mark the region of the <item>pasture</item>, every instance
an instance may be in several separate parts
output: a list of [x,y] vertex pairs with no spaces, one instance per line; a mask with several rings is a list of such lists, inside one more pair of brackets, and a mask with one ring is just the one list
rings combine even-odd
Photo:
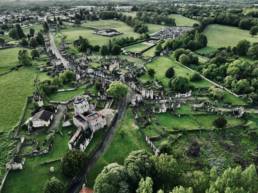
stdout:
[[174,19],[175,19],[176,25],[177,26],[188,26],[192,27],[194,25],[192,24],[196,24],[200,23],[196,20],[189,18],[186,17],[179,14],[171,14],[170,17]]
[[251,42],[251,43],[258,42],[258,36],[251,36],[249,33],[249,31],[240,29],[236,27],[232,27],[214,24],[213,25],[209,25],[204,31],[204,33],[207,37],[208,41],[208,43],[207,47],[211,49],[215,49],[223,47],[234,46],[236,46],[239,41],[243,40],[247,40]]
[[[69,43],[73,43],[80,36],[81,36],[88,39],[92,45],[104,45],[108,43],[110,39],[116,38],[127,37],[131,37],[138,38],[140,35],[134,32],[132,28],[126,24],[120,21],[110,20],[101,20],[97,21],[93,21],[87,22],[78,27],[75,27],[67,26],[59,32],[66,37],[66,41]],[[93,33],[95,31],[94,30],[90,28],[94,28],[101,29],[110,28],[115,29],[123,34],[113,37],[107,37],[98,35]],[[60,34],[56,34],[56,42],[60,42],[60,38],[61,38]]]
[[9,48],[11,49],[6,49],[0,50],[0,73],[5,72],[9,70],[10,70],[10,68],[14,67],[18,64],[18,60],[17,56],[20,49],[21,50],[20,48]]

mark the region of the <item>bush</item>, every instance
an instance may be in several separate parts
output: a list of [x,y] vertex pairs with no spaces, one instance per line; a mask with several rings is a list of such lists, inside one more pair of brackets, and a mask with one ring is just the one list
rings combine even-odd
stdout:
[[171,78],[173,78],[175,74],[175,72],[173,68],[174,67],[170,67],[166,72],[165,76],[170,79]]
[[223,117],[218,117],[215,121],[214,119],[213,125],[218,128],[224,128],[227,124],[227,120]]
[[190,80],[191,81],[195,82],[203,80],[202,79],[202,78],[199,73],[195,73],[191,75]]

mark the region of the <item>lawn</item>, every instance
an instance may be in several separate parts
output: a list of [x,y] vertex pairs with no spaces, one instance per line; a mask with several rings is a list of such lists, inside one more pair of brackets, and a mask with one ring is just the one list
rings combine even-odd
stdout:
[[103,155],[96,163],[95,165],[90,172],[87,180],[88,182],[87,186],[92,187],[93,187],[95,179],[104,167],[110,163],[115,162],[120,163],[118,164],[123,164],[124,159],[126,158],[131,151],[142,149],[148,149],[143,137],[142,137],[138,127],[136,125],[134,121],[133,115],[131,110],[129,109],[120,125],[117,129],[113,139],[110,145],[107,150]]
[[[165,75],[166,72],[169,67],[173,67],[175,71],[175,75],[178,76],[180,76],[188,78],[193,74],[193,72],[184,67],[177,62],[173,56],[169,56],[171,57],[160,57],[156,59],[152,62],[146,65],[147,68],[150,69],[154,69],[156,73],[155,74],[155,78],[160,81],[164,84],[164,86],[168,87],[169,83],[169,80]],[[208,82],[204,80],[200,80],[202,81],[192,83],[195,87],[202,88],[207,88],[211,86],[212,85]],[[148,80],[150,80],[150,78],[147,74],[142,77],[141,78],[142,81],[145,82]]]
[[10,68],[16,66],[18,64],[18,60],[17,56],[20,49],[21,50],[20,48],[9,48],[11,49],[6,49],[0,50],[0,73],[8,71]]
[[27,96],[32,95],[33,91],[33,81],[35,77],[35,71],[29,68],[22,68],[22,69],[10,73],[1,77],[0,78],[0,103],[1,107],[0,112],[0,118],[1,122],[0,127],[0,149],[1,153],[0,160],[0,177],[2,174],[2,170],[5,166],[6,161],[9,159],[9,154],[13,147],[12,143],[8,137],[8,132],[16,125],[18,121],[26,100]]
[[125,48],[125,49],[131,52],[138,53],[140,53],[151,46],[153,45],[151,44],[149,44],[145,42],[143,42],[141,43],[136,44],[126,47]]
[[92,94],[96,92],[95,89],[96,88],[91,87],[93,88],[86,89],[85,87],[81,87],[75,90],[71,91],[58,92],[49,96],[49,99],[52,101],[67,101],[73,99],[75,96],[82,95],[87,91],[91,92]]
[[[60,32],[65,36],[68,43],[72,43],[80,36],[81,36],[88,39],[92,45],[104,45],[108,43],[110,39],[116,38],[127,37],[131,37],[138,38],[140,35],[134,32],[132,28],[126,24],[120,21],[110,20],[101,20],[97,21],[91,21],[83,24],[79,27],[75,27],[65,26],[67,27]],[[123,34],[113,37],[106,37],[94,34],[93,35],[93,30],[88,28],[96,28],[100,29],[111,28],[115,29]],[[56,34],[56,42],[60,42],[60,34]]]
[[167,26],[155,24],[145,24],[147,25],[149,30],[149,34],[151,34],[162,30],[162,29],[167,27]]
[[192,27],[194,23],[195,25],[196,23],[198,24],[199,22],[193,19],[189,18],[186,17],[179,14],[172,14],[170,15],[172,19],[173,18],[174,18],[176,23],[176,26],[188,26]]
[[249,31],[240,29],[236,27],[232,27],[214,24],[215,25],[210,25],[205,29],[204,34],[207,36],[208,40],[208,46],[206,47],[213,48],[218,48],[223,47],[234,46],[241,40],[247,40],[253,43],[258,41],[258,36],[256,36],[252,37],[249,33]]
[[[20,171],[15,171],[11,172],[7,179],[6,183],[3,190],[3,193],[24,193],[33,192],[42,193],[44,186],[45,182],[53,176],[57,177],[65,183],[68,182],[61,173],[60,162],[61,161],[57,161],[52,163],[44,163],[46,162],[56,160],[62,158],[64,154],[68,151],[68,147],[67,143],[69,139],[69,130],[68,128],[62,131],[63,135],[57,134],[54,139],[54,143],[52,151],[49,152],[49,154],[43,156],[31,158],[27,158],[25,164],[24,170]],[[55,169],[55,173],[50,173],[49,170],[52,165]]]

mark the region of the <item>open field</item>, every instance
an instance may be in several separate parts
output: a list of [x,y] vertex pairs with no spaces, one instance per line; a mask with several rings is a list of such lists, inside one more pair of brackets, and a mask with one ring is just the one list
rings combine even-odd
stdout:
[[79,96],[85,94],[85,92],[88,92],[92,94],[96,94],[96,90],[95,87],[85,88],[85,86],[82,86],[80,87],[75,90],[69,91],[57,92],[49,96],[49,99],[52,101],[68,101],[72,99],[76,96]]
[[192,27],[194,23],[195,25],[196,23],[198,24],[199,22],[193,19],[189,18],[186,17],[179,14],[172,14],[170,15],[172,19],[173,18],[174,18],[176,23],[176,26],[188,26]]
[[122,14],[127,16],[136,17],[137,12],[135,11],[131,11],[133,12],[121,12]]
[[136,44],[126,47],[125,48],[125,49],[131,52],[138,53],[140,53],[151,46],[153,45],[143,42],[141,43]]
[[[165,77],[165,74],[168,68],[173,67],[175,71],[175,75],[178,76],[182,76],[188,78],[194,73],[183,67],[171,56],[172,57],[161,57],[146,65],[147,68],[150,69],[154,69],[156,73],[155,74],[155,78],[160,81],[164,84],[164,86],[168,88],[169,83],[169,79]],[[195,87],[202,88],[206,88],[211,86],[211,84],[204,80],[198,82],[192,83]],[[140,79],[145,82],[145,81],[150,80],[150,77],[146,74]]]
[[236,27],[232,27],[214,24],[215,25],[210,25],[205,29],[204,33],[207,37],[208,39],[208,43],[207,47],[210,48],[218,48],[223,47],[234,46],[241,40],[247,40],[251,42],[251,43],[258,42],[258,36],[256,36],[252,37],[249,33],[249,31],[240,29]]
[[9,48],[11,49],[6,49],[0,50],[0,73],[7,71],[11,68],[17,65],[18,64],[18,60],[17,56],[20,49],[21,50],[20,48]]
[[[59,161],[68,150],[68,146],[67,143],[69,139],[69,134],[70,127],[62,131],[63,135],[56,134],[54,141],[53,149],[46,155],[38,157],[31,158],[27,158],[25,163],[24,170],[20,171],[15,171],[11,172],[5,184],[3,192],[6,193],[18,193],[39,192],[39,193],[43,192],[44,185],[47,180],[54,176],[58,178],[64,182],[66,182],[66,180],[61,173],[60,162]],[[53,166],[56,172],[50,173],[49,169]],[[54,161],[51,163],[45,163],[50,161]],[[44,137],[44,135],[41,136]]]
[[148,149],[143,137],[142,137],[138,127],[136,125],[133,116],[132,111],[129,109],[126,114],[121,124],[117,129],[114,137],[110,145],[107,150],[101,158],[97,161],[96,165],[92,169],[88,177],[88,182],[87,186],[93,187],[94,181],[97,176],[106,165],[113,162],[116,162],[120,164],[123,164],[124,159],[126,158],[131,151],[142,149]]
[[145,24],[147,25],[149,30],[149,34],[151,34],[159,31],[162,30],[162,29],[167,27],[167,26],[155,24]]
[[[107,44],[109,40],[115,38],[128,37],[132,37],[136,38],[140,36],[139,34],[135,33],[131,27],[124,23],[119,21],[111,20],[100,20],[98,21],[93,21],[82,24],[80,27],[72,27],[66,26],[66,28],[60,31],[66,37],[66,39],[69,43],[73,43],[79,36],[81,36],[88,39],[92,45],[102,45]],[[92,33],[94,32],[91,28],[96,28],[100,29],[111,28],[115,29],[123,34],[113,37],[107,37],[94,34]],[[56,36],[56,42],[60,42],[60,36]]]

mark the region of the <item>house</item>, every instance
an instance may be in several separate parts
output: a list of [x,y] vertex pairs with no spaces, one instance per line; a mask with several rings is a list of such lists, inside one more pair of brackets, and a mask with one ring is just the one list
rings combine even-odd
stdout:
[[93,190],[89,188],[83,187],[80,192],[81,193],[94,193],[94,191]]
[[[30,122],[30,126],[33,128],[38,128],[49,127],[54,117],[54,113],[47,110],[43,110],[45,109],[41,110],[33,115],[33,117],[31,117]],[[30,128],[29,129],[30,131]]]
[[90,110],[90,106],[86,97],[84,96],[78,96],[80,97],[76,97],[73,104],[74,105],[74,109],[75,115],[85,114],[86,113]]
[[89,128],[94,132],[92,133],[94,133],[99,130],[105,127],[107,124],[106,118],[101,114],[97,112],[93,113],[89,115],[85,118]]

